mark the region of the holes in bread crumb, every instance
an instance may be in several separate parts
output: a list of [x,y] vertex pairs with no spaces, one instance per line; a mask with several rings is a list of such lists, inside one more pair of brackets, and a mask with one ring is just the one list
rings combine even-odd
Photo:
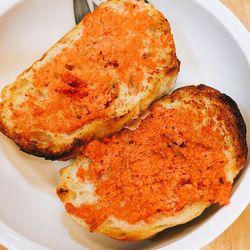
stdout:
[[223,177],[220,177],[219,180],[220,184],[224,184],[224,180]]
[[61,93],[70,97],[78,97],[80,98],[87,97],[89,94],[86,87],[86,83],[82,80],[76,76],[72,74],[73,73],[67,71],[61,75],[61,78],[62,80],[65,84],[66,85],[61,88],[55,89],[55,91]]
[[185,142],[183,142],[178,146],[181,148],[187,147],[186,146]]
[[79,81],[69,81],[67,84],[71,87],[79,87],[80,83],[79,85]]
[[112,102],[113,101],[110,101],[106,102],[104,106],[106,107],[104,108],[108,108]]
[[188,185],[188,184],[192,184],[191,179],[189,178],[181,178],[181,186]]
[[112,67],[116,68],[120,65],[119,64],[117,60],[112,60],[114,61],[108,61],[110,62],[106,63],[104,67],[107,68],[109,66],[114,66]]
[[145,53],[142,55],[143,59],[147,59],[151,56],[153,55],[149,52],[147,53]]
[[76,66],[66,63],[65,66],[66,69],[70,71],[72,71],[75,67]]
[[130,144],[130,145],[135,143],[134,140],[130,140],[129,139],[128,144]]
[[86,87],[86,83],[76,76],[69,72],[65,72],[61,77],[63,82],[72,87]]

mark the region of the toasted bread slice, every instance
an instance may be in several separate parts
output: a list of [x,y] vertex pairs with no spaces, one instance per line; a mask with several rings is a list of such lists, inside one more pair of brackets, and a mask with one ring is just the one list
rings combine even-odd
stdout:
[[169,24],[163,15],[150,4],[134,0],[111,0],[102,4],[93,12],[84,17],[83,21],[59,41],[28,69],[23,72],[12,84],[4,88],[2,92],[0,108],[0,130],[11,139],[25,152],[50,159],[70,158],[76,156],[79,148],[95,138],[101,138],[121,129],[128,122],[137,117],[154,101],[170,91],[176,79],[179,69],[179,62],[176,56],[175,47]]
[[246,132],[245,124],[236,103],[229,97],[212,88],[203,85],[180,88],[161,100],[156,102],[150,109],[150,114],[143,120],[135,131],[124,129],[110,138],[106,138],[101,141],[92,141],[83,151],[83,155],[76,160],[73,164],[61,170],[61,176],[57,191],[58,196],[65,205],[67,212],[79,223],[91,231],[103,233],[115,239],[124,240],[140,240],[148,238],[160,231],[189,221],[201,214],[208,206],[215,203],[225,205],[229,203],[230,192],[234,179],[245,164],[247,155]]

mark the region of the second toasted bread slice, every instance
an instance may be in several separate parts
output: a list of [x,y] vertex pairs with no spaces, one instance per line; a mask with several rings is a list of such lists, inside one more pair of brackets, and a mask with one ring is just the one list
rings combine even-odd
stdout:
[[221,205],[228,204],[233,181],[236,176],[245,164],[247,155],[246,134],[245,124],[236,104],[232,99],[216,90],[203,85],[180,88],[167,97],[155,103],[151,109],[149,114],[139,125],[136,131],[125,129],[109,138],[99,141],[92,141],[83,152],[83,156],[70,166],[65,168],[61,172],[60,184],[57,189],[58,195],[65,205],[67,212],[79,223],[92,231],[103,233],[113,238],[123,240],[139,240],[147,238],[166,228],[187,222],[201,214],[210,204],[217,203]]
[[45,53],[43,57],[36,62],[19,76],[14,83],[4,88],[2,92],[0,108],[0,130],[11,139],[25,152],[50,159],[70,158],[76,155],[79,147],[96,138],[101,138],[121,129],[125,124],[138,116],[141,112],[145,111],[154,100],[169,92],[176,79],[179,69],[179,62],[176,56],[174,43],[169,24],[161,13],[150,4],[134,0],[111,0],[102,4],[92,13],[84,17],[83,21]]

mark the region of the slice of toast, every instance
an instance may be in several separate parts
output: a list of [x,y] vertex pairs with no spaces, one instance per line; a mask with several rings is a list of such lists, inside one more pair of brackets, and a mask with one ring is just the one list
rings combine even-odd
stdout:
[[74,28],[60,40],[29,68],[19,75],[15,82],[5,87],[2,92],[0,107],[0,130],[11,139],[25,152],[48,159],[67,159],[75,156],[81,146],[96,138],[101,138],[119,130],[127,123],[137,117],[154,101],[170,91],[176,79],[179,69],[179,62],[176,56],[175,47],[169,24],[163,15],[150,4],[134,0],[111,0],[102,4],[92,13],[86,15],[81,23]]
[[210,205],[216,203],[220,205],[228,204],[233,181],[245,164],[247,155],[246,132],[246,127],[236,103],[229,97],[212,88],[203,85],[183,87],[157,102],[149,109],[150,113],[139,125],[136,131],[124,129],[111,137],[98,141],[92,141],[83,151],[83,155],[76,160],[73,164],[61,170],[60,175],[60,182],[57,188],[57,194],[64,204],[67,211],[76,221],[91,231],[103,233],[115,239],[124,240],[140,240],[148,238],[165,229],[180,224],[186,223],[199,215]]

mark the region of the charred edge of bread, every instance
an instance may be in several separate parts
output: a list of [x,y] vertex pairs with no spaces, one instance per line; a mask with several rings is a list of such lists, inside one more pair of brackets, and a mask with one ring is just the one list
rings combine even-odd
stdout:
[[38,157],[42,157],[46,159],[47,160],[56,160],[60,159],[65,160],[69,160],[68,155],[74,155],[72,156],[76,155],[72,153],[75,148],[81,148],[82,146],[87,144],[87,142],[79,139],[75,138],[73,142],[62,150],[61,149],[58,153],[48,147],[46,148],[42,148],[39,146],[37,141],[33,141],[27,140],[19,134],[11,132],[9,130],[2,121],[0,118],[0,131],[10,139],[15,142],[15,143],[19,148],[20,150],[24,152]]
[[242,168],[247,158],[248,150],[246,138],[246,125],[242,115],[236,102],[232,98],[225,94],[211,87],[207,86],[203,84],[196,85],[190,85],[182,87],[178,89],[174,90],[170,96],[171,100],[175,100],[178,95],[179,97],[179,91],[184,90],[191,93],[195,98],[195,96],[204,95],[210,99],[214,98],[217,102],[215,103],[227,114],[222,117],[225,123],[226,128],[230,133],[233,138],[234,145],[236,152],[237,167],[240,169]]
[[[0,118],[0,131],[13,141],[19,146],[20,150],[26,153],[31,154],[38,157],[42,157],[48,160],[61,160],[65,161],[72,158],[76,157],[82,150],[84,146],[88,144],[91,140],[96,139],[101,139],[93,133],[88,133],[90,134],[85,135],[81,138],[74,138],[72,143],[64,146],[64,148],[60,147],[57,152],[49,146],[45,148],[42,148],[37,141],[32,141],[27,138],[23,137],[23,136],[12,131],[3,123],[1,117]],[[106,136],[110,135],[121,130],[126,123],[131,121],[131,117],[133,118],[137,112],[137,108],[134,108],[127,113],[123,116],[114,118],[115,119],[109,119],[108,121],[104,121],[102,125],[103,125],[101,129],[107,128],[111,130],[108,132],[105,131]],[[0,117],[2,115],[0,111]],[[1,112],[1,106],[0,107]]]
[[[233,115],[232,119],[234,120],[235,127],[232,128],[232,131],[235,131],[235,135],[237,138],[238,143],[239,141],[239,147],[237,147],[237,156],[238,166],[240,167],[244,162],[247,158],[248,150],[246,138],[246,132],[247,134],[246,126],[242,114],[241,114],[237,104],[236,103],[233,99],[225,94],[221,94],[220,98],[221,102],[228,106],[228,107],[231,111],[232,116]],[[232,126],[231,124],[233,123],[230,123],[231,127]]]

